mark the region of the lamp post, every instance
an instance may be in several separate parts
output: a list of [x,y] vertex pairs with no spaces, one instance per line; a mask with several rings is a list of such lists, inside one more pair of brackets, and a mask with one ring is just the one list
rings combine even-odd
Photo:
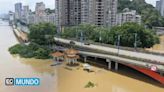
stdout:
[[76,39],[78,42],[78,30],[76,25]]
[[101,44],[102,41],[101,30],[99,33],[99,41]]
[[80,35],[80,40],[82,46],[83,38],[83,32],[81,30]]
[[117,43],[118,55],[119,55],[120,44],[120,40],[121,36],[119,34],[117,38]]
[[135,33],[135,38],[134,36],[135,40],[134,45],[135,51],[137,48],[137,33]]

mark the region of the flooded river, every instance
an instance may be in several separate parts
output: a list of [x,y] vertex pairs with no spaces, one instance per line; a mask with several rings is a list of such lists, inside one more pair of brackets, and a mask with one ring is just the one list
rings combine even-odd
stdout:
[[[90,73],[83,71],[82,67],[81,66],[75,67],[69,67],[64,64],[60,66],[57,66],[53,67],[49,65],[53,64],[52,60],[47,60],[27,59],[23,59],[16,55],[12,56],[8,51],[8,48],[13,45],[17,43],[18,43],[12,31],[11,27],[8,26],[8,23],[0,21],[0,74],[0,92],[164,92],[164,88],[160,86],[160,84],[152,79],[133,70],[123,68],[123,69],[116,73],[116,72],[107,71],[107,70],[95,67],[93,68],[94,72]],[[11,77],[15,78],[19,77],[36,77],[40,78],[41,82],[41,86],[31,87],[19,87],[5,86],[4,82],[5,78],[11,78]],[[96,86],[92,88],[85,88],[85,86],[89,81],[93,82]]]
[[164,53],[164,35],[162,36],[160,36],[160,44],[157,44],[153,46],[150,50],[158,52],[160,52]]

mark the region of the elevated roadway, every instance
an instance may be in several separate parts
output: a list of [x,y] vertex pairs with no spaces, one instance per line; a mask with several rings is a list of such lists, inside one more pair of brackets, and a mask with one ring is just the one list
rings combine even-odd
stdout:
[[[115,48],[108,47],[97,45],[92,44],[88,45],[84,45],[86,44],[80,42],[74,41],[76,46],[77,46],[90,49],[104,51],[104,52],[108,52],[117,54],[127,56],[129,57],[140,58],[144,60],[144,59],[146,60],[150,60],[150,61],[155,63],[164,64],[164,56],[163,56],[152,54],[145,53],[132,51],[124,50],[121,49],[119,50]],[[56,40],[63,43],[69,44],[71,40],[66,39],[58,38],[55,37],[55,41]]]

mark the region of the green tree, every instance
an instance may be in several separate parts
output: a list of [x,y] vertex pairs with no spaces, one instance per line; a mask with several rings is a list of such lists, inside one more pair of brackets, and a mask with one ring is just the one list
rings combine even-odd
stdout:
[[[145,27],[140,25],[139,25],[136,23],[126,23],[121,26],[115,27],[111,29],[110,34],[113,34],[114,39],[117,35],[121,35],[121,38],[120,45],[125,46],[132,47],[134,46],[135,38],[135,34],[137,34],[137,43],[138,47],[147,48],[151,47],[155,44],[159,42],[159,38],[158,37],[153,31],[153,30],[143,28]],[[115,41],[110,42],[112,43]]]
[[51,51],[49,50],[51,49],[45,48],[39,48],[34,52],[35,54],[35,58],[40,59],[46,59],[51,57],[49,56]]
[[133,1],[129,0],[118,0],[119,5],[118,8],[119,12],[122,12],[123,9],[126,8],[132,9],[138,11],[136,12],[142,16],[142,20],[143,24],[147,26],[149,28],[151,28],[155,26],[164,26],[164,17],[162,17],[158,11],[151,5],[146,3],[145,0],[131,0]]
[[54,36],[56,32],[56,26],[52,25],[54,24],[48,23],[39,23],[41,24],[31,25],[30,28],[30,32],[28,36],[31,42],[41,45],[48,45],[53,43],[54,41]]

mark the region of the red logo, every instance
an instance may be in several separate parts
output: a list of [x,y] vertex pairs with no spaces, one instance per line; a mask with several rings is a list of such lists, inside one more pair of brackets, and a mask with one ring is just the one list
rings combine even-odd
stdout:
[[157,71],[157,66],[153,65],[151,67],[152,72],[153,71]]

